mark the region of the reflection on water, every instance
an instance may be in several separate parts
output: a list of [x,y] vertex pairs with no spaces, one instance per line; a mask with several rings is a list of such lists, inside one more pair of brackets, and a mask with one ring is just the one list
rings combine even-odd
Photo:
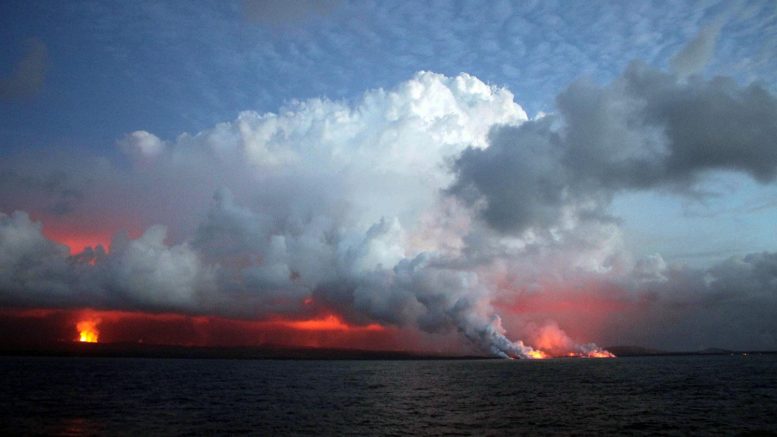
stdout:
[[757,431],[777,432],[777,355],[628,358],[608,360],[481,361],[275,361],[72,358],[0,358],[0,434],[54,434],[58,435],[219,433],[290,434],[472,434],[551,433],[555,434],[632,433],[670,433],[693,434],[710,431],[727,434]]
[[63,418],[61,424],[55,428],[51,434],[54,434],[62,436],[79,436],[99,434],[101,428],[96,420],[92,420],[81,417],[74,417],[72,418]]

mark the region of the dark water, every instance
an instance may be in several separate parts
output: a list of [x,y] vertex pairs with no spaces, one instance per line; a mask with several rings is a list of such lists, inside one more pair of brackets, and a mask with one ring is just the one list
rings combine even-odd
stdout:
[[628,358],[610,360],[488,361],[272,361],[78,358],[0,358],[0,433],[5,434],[223,434],[227,433],[355,435],[458,434],[462,435],[667,433],[674,434],[777,432],[777,355]]

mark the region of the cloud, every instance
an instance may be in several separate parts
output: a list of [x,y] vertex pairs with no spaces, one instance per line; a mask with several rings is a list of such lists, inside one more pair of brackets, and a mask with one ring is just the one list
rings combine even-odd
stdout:
[[500,231],[521,232],[533,227],[544,228],[555,225],[566,210],[573,209],[578,217],[593,217],[602,213],[614,194],[626,190],[664,189],[691,194],[709,171],[731,170],[745,173],[762,183],[772,182],[777,174],[777,149],[773,141],[777,133],[777,98],[761,85],[738,86],[731,78],[719,77],[707,80],[695,76],[682,82],[678,77],[634,62],[610,85],[600,86],[584,81],[575,82],[557,97],[558,112],[524,124],[495,130],[490,139],[491,147],[484,149],[472,148],[465,151],[453,165],[457,178],[448,191],[470,204],[478,206],[485,221]]
[[146,131],[136,131],[129,134],[120,140],[118,144],[123,151],[137,160],[150,159],[156,157],[164,151],[165,144],[156,136]]
[[627,345],[634,344],[668,350],[700,350],[710,347],[719,347],[737,350],[771,350],[776,342],[774,315],[777,306],[777,271],[774,264],[777,255],[773,252],[760,252],[726,259],[703,268],[695,268],[665,262],[660,255],[652,255],[607,271],[598,272],[566,268],[562,276],[550,269],[541,270],[532,276],[516,268],[517,273],[501,276],[498,282],[501,288],[492,299],[510,332],[522,332],[525,341],[544,350],[576,350],[566,345],[572,339],[582,342],[594,340],[604,345]]
[[[0,169],[0,184],[8,188],[4,194],[14,197],[23,196],[29,199],[35,198],[44,209],[54,215],[64,215],[73,210],[83,194],[75,185],[67,173],[61,170],[54,170],[47,172],[41,172],[21,174],[14,168]],[[0,197],[0,201],[5,200],[4,196]]]
[[200,305],[208,300],[207,293],[212,291],[214,285],[213,270],[202,263],[198,254],[185,243],[169,246],[165,244],[166,230],[163,226],[153,226],[136,240],[114,239],[111,245],[111,253],[99,261],[106,264],[100,279],[108,282],[101,287],[105,290],[114,290],[119,296],[123,295],[132,304],[140,308],[167,309],[189,312],[197,312]]
[[715,45],[722,26],[721,24],[712,24],[702,28],[694,38],[679,52],[672,57],[669,62],[673,72],[680,77],[686,77],[700,72],[709,62],[714,54]]
[[679,266],[659,266],[656,279],[629,285],[647,297],[641,311],[635,312],[629,323],[610,322],[612,329],[622,329],[622,333],[636,341],[650,345],[685,350],[718,346],[736,349],[771,349],[777,341],[777,327],[773,315],[777,309],[777,253],[761,252],[739,257],[732,257],[707,268],[696,269]]
[[[508,339],[518,333],[556,353],[587,353],[597,349],[587,341],[613,338],[595,330],[609,325],[605,315],[632,316],[631,310],[645,309],[645,320],[671,326],[671,319],[700,324],[707,339],[716,330],[704,321],[711,307],[716,320],[730,324],[721,311],[731,304],[738,316],[753,308],[773,286],[772,255],[762,254],[700,272],[666,264],[660,256],[634,261],[624,247],[617,219],[609,216],[607,208],[612,197],[626,190],[670,190],[687,195],[699,187],[708,171],[737,170],[765,183],[775,180],[777,157],[773,151],[775,97],[758,85],[740,86],[726,78],[687,80],[635,63],[608,86],[577,81],[558,96],[558,112],[531,121],[508,89],[490,85],[466,73],[451,77],[424,71],[390,89],[373,89],[350,102],[316,99],[292,102],[273,113],[243,112],[234,120],[168,140],[138,130],[119,140],[116,147],[128,154],[130,166],[98,157],[73,156],[44,165],[12,156],[7,163],[21,178],[58,168],[82,195],[72,209],[58,217],[4,185],[0,189],[8,213],[0,217],[0,300],[4,306],[85,307],[210,315],[251,320],[304,319],[335,313],[349,324],[380,324],[411,328],[436,335],[457,332],[481,349],[499,356],[530,356],[536,352],[528,343]],[[69,254],[67,248],[45,237],[47,227],[73,223],[120,223],[116,217],[136,219],[129,234],[118,233],[108,245]],[[733,340],[766,326],[762,323],[740,323]],[[629,332],[632,339],[654,340],[616,321],[611,332]],[[535,303],[535,310],[521,312],[506,303]],[[725,292],[738,283],[742,294],[732,301]],[[582,303],[565,312],[565,298]],[[576,319],[590,322],[588,332]]]
[[199,262],[199,256],[185,244],[170,246],[164,245],[165,229],[160,226],[149,228],[139,239],[131,240],[118,235],[114,240],[109,255],[102,246],[87,249],[78,255],[70,256],[66,247],[46,239],[41,232],[42,224],[32,221],[25,212],[16,212],[10,215],[0,214],[0,264],[3,268],[0,277],[0,297],[7,306],[95,307],[136,308],[156,311],[173,310],[197,313],[196,305],[205,300],[202,295],[212,284],[211,271]]
[[[95,247],[70,257],[64,247],[43,237],[43,226],[20,211],[2,222],[8,238],[0,243],[10,253],[1,266],[8,276],[2,288],[5,304],[72,306],[214,314],[230,317],[260,319],[279,317],[303,318],[334,311],[353,323],[379,323],[418,327],[431,333],[459,330],[486,349],[520,356],[530,349],[506,339],[488,303],[489,292],[465,262],[457,261],[461,247],[439,237],[465,230],[469,212],[447,204],[439,193],[452,180],[446,164],[468,146],[486,147],[488,133],[495,124],[517,124],[526,121],[526,114],[506,89],[490,86],[465,73],[453,78],[423,71],[393,89],[368,91],[354,105],[318,99],[292,103],[277,113],[242,112],[237,119],[196,134],[184,134],[169,143],[145,131],[134,132],[117,143],[137,164],[112,169],[104,160],[92,176],[82,204],[67,217],[115,215],[124,204],[128,215],[148,214],[167,226],[151,225],[134,238],[117,235],[108,247]],[[78,160],[70,170],[74,173],[84,172],[92,160]],[[23,236],[32,243],[25,252],[12,245]],[[46,284],[35,285],[18,278],[45,278]],[[23,201],[6,192],[9,206]],[[25,173],[21,159],[14,166]]]
[[43,86],[45,78],[45,73],[47,69],[47,62],[48,54],[46,46],[43,42],[37,39],[29,39],[25,45],[25,52],[23,56],[14,66],[9,76],[0,79],[0,100],[5,101],[10,101],[28,98],[37,94]]

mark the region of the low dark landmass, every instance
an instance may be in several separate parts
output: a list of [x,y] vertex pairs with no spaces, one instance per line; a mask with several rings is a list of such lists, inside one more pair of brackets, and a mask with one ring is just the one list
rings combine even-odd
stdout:
[[[232,347],[221,347],[166,345],[139,343],[88,343],[60,341],[48,343],[0,345],[0,356],[54,356],[77,357],[126,357],[149,358],[227,359],[242,359],[259,360],[263,359],[286,360],[431,360],[496,359],[495,357],[483,355],[458,355],[415,352],[303,347],[295,347],[271,344],[258,346]],[[758,354],[777,354],[777,351],[738,351],[716,348],[710,348],[699,351],[668,351],[637,346],[613,346],[605,348],[619,357],[705,355]]]
[[656,349],[645,348],[638,346],[612,346],[604,348],[619,357],[632,356],[638,356],[661,355],[666,354],[669,352]]
[[0,355],[9,356],[61,356],[84,357],[124,357],[157,358],[220,359],[277,359],[300,360],[412,360],[489,359],[493,357],[481,355],[457,355],[396,351],[376,351],[372,350],[296,347],[277,345],[248,346],[244,347],[219,347],[164,345],[137,343],[101,343],[58,342],[46,344],[28,345],[0,346]]
[[694,355],[720,355],[743,354],[777,354],[777,351],[741,351],[716,348],[709,348],[698,351],[669,351],[657,349],[646,348],[638,346],[612,346],[604,348],[619,357],[652,356],[671,356]]

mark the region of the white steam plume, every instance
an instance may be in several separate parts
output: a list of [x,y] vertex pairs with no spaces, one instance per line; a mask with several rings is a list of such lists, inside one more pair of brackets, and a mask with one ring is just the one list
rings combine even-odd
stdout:
[[[0,301],[4,305],[118,308],[262,319],[273,316],[306,317],[323,308],[337,312],[350,322],[413,326],[432,333],[457,330],[483,350],[504,357],[532,357],[537,351],[507,337],[495,303],[516,290],[541,290],[543,278],[572,283],[578,276],[657,290],[678,288],[673,279],[695,278],[689,288],[712,291],[734,273],[756,277],[770,290],[774,283],[773,255],[754,256],[741,268],[673,276],[664,270],[649,276],[645,263],[635,265],[623,249],[618,224],[607,214],[611,198],[624,190],[672,189],[681,194],[691,191],[712,170],[740,171],[765,184],[777,179],[777,155],[773,143],[777,99],[757,84],[743,88],[731,80],[694,78],[685,81],[636,63],[609,86],[576,83],[559,96],[559,113],[530,121],[508,90],[488,85],[465,73],[453,78],[423,71],[391,90],[370,90],[352,104],[316,99],[293,103],[275,113],[242,112],[236,120],[167,141],[145,131],[133,132],[118,142],[131,164],[115,167],[101,157],[68,156],[45,163],[14,155],[0,164]],[[109,248],[95,247],[71,257],[63,246],[45,238],[41,227],[53,223],[122,223],[127,216],[136,219],[138,239],[116,235]],[[586,355],[597,351],[597,346],[572,344],[567,347]],[[723,279],[709,284],[699,279],[709,272]],[[749,121],[746,138],[740,138],[743,117]]]

